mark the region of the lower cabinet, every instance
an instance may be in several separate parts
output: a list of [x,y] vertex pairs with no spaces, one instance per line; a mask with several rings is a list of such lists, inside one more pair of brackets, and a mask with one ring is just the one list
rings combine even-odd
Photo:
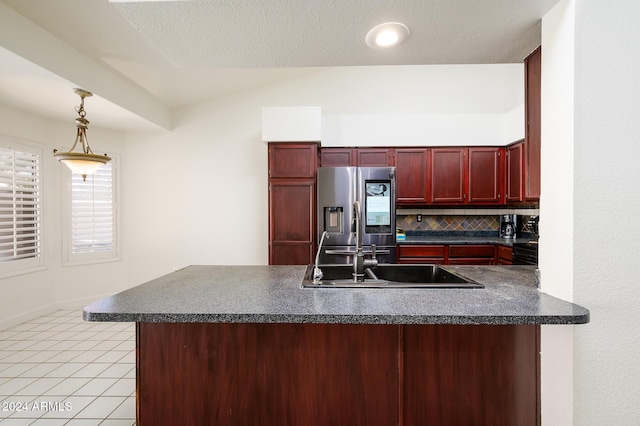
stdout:
[[445,264],[447,256],[447,246],[443,245],[399,245],[397,248],[398,263],[417,263],[440,264]]
[[511,247],[499,245],[497,248],[497,264],[502,265],[509,265],[513,264],[513,248]]
[[495,245],[491,244],[492,245],[450,245],[448,254],[449,264],[454,265],[495,265]]
[[398,245],[397,249],[398,257],[398,263],[420,263],[460,265],[492,265],[496,264],[496,245],[490,244],[473,245],[467,244],[461,244],[459,245]]
[[417,426],[428,425],[530,426],[540,425],[539,344],[539,325],[418,325],[328,324],[186,323],[137,323],[137,425],[175,424],[180,425],[318,425]]

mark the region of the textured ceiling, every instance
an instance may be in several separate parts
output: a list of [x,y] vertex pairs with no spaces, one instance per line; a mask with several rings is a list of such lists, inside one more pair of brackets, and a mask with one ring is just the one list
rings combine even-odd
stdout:
[[[519,62],[540,43],[539,21],[545,5],[553,2],[522,0],[430,0],[408,1],[373,0],[244,0],[240,1],[186,1],[155,3],[145,2],[113,3],[114,7],[160,52],[178,67],[299,67],[393,64],[492,63]],[[374,26],[389,21],[402,22],[410,28],[410,38],[396,49],[376,50],[367,47],[364,40],[367,31]]]
[[[204,0],[182,1],[32,0],[0,0],[0,48],[0,81],[0,103],[32,110],[16,80],[27,79],[30,72],[8,74],[9,55],[16,54],[25,59],[25,63],[49,71],[38,75],[38,109],[59,117],[59,86],[80,85],[94,91],[96,95],[163,127],[167,127],[167,117],[172,109],[230,93],[317,71],[323,67],[381,65],[518,63],[540,43],[540,19],[558,0]],[[395,49],[370,49],[364,41],[367,30],[386,21],[400,21],[410,28],[410,37]],[[47,80],[43,75],[48,75],[53,83],[50,90],[44,88]]]

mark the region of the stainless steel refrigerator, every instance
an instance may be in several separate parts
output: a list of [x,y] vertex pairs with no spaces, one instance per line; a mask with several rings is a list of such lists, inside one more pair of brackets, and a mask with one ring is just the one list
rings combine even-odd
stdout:
[[[326,231],[319,259],[319,264],[353,264],[353,255],[356,250],[356,240],[355,225],[359,221],[364,257],[371,257],[373,244],[379,263],[396,263],[395,167],[322,167],[318,169],[317,200],[318,242],[322,241],[322,235]],[[361,208],[361,219],[356,221],[354,205],[358,200]]]

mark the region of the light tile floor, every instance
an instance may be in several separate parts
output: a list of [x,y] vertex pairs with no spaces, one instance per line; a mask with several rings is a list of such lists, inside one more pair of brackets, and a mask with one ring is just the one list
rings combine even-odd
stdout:
[[81,425],[130,426],[135,425],[135,329],[132,323],[104,323],[86,322],[82,320],[82,308],[58,311],[18,325],[0,332],[0,426],[43,425]]

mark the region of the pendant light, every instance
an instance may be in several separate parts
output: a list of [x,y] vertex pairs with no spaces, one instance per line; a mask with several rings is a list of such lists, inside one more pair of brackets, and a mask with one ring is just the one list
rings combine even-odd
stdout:
[[[85,117],[86,113],[84,109],[84,98],[92,96],[92,92],[77,88],[73,91],[80,96],[81,100],[80,106],[76,107],[75,109],[79,116],[76,120],[77,133],[75,141],[69,152],[61,152],[54,149],[54,157],[69,167],[72,173],[80,174],[86,181],[86,176],[94,173],[97,169],[111,160],[106,154],[102,155],[94,154],[89,145],[86,133],[89,123]],[[82,152],[79,151],[73,152],[79,142],[82,146]]]

